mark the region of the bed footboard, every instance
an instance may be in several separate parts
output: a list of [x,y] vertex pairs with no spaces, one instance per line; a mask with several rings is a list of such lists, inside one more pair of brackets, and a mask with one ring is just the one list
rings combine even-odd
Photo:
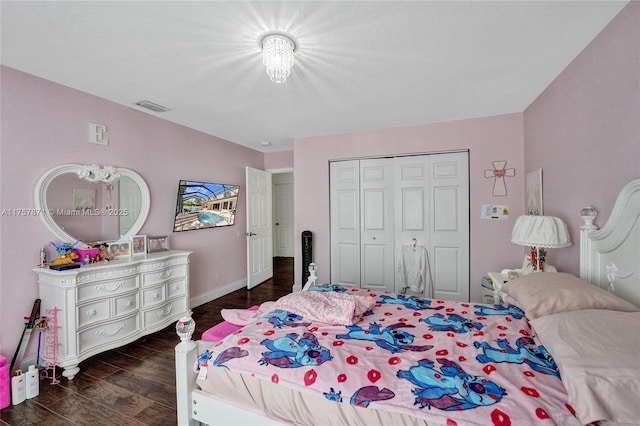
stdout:
[[211,346],[211,342],[190,340],[195,328],[195,323],[192,318],[187,316],[180,319],[175,327],[182,341],[175,348],[176,388],[177,410],[177,425],[182,426],[193,426],[201,424],[232,426],[230,425],[247,426],[251,425],[260,426],[282,425],[282,424],[266,417],[220,400],[201,391],[196,385],[197,376],[194,372],[194,365],[202,352]]
[[199,355],[197,342],[192,341],[189,336],[189,340],[182,340],[175,348],[176,389],[177,407],[177,423],[181,426],[194,425],[196,424],[192,417],[192,400],[191,395],[196,387],[195,381],[197,377],[193,371],[193,367]]

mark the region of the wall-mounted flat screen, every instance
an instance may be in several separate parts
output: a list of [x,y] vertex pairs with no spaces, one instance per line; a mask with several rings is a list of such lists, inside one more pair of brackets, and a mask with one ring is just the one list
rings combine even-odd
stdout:
[[239,189],[239,185],[180,180],[179,184],[173,231],[176,232],[232,226],[235,220]]

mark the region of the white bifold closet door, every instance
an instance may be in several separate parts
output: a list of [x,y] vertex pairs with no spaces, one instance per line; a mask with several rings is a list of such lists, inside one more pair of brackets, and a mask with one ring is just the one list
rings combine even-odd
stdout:
[[426,246],[429,256],[435,299],[469,301],[469,205],[468,152],[450,153],[330,162],[331,240],[331,281],[336,284],[400,292],[403,286],[399,267],[403,245],[411,245],[415,238],[417,245]]

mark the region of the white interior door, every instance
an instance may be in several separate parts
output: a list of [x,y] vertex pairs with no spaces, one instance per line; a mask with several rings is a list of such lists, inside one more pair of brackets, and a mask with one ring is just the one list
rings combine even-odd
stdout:
[[272,174],[264,171],[246,167],[246,181],[247,195],[246,199],[247,241],[247,287],[249,290],[273,276],[273,245],[272,212]]
[[274,256],[289,257],[294,257],[294,223],[293,216],[294,212],[293,205],[293,173],[281,173],[273,175],[273,204]]

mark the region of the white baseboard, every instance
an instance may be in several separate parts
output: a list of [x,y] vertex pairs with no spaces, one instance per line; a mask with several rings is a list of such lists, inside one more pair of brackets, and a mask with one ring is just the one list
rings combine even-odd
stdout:
[[246,287],[247,283],[246,278],[233,282],[222,287],[194,298],[191,298],[190,303],[192,308],[199,306],[226,295],[232,292],[242,288]]
[[23,358],[19,364],[19,365],[14,366],[14,371],[19,368],[23,371],[23,373],[28,371],[29,366],[32,365],[36,364],[36,359],[37,359],[35,355],[32,356]]

